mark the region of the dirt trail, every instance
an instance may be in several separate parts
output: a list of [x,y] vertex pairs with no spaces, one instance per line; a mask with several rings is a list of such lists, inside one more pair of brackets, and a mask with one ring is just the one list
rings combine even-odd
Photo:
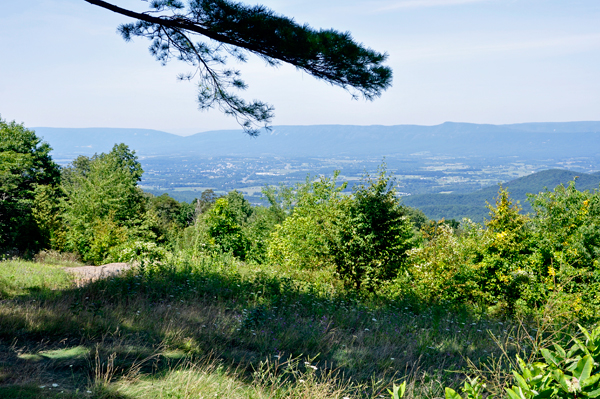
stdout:
[[65,268],[64,270],[75,275],[78,286],[100,279],[116,275],[132,267],[131,265],[126,263],[111,263],[100,266],[92,266],[70,267]]

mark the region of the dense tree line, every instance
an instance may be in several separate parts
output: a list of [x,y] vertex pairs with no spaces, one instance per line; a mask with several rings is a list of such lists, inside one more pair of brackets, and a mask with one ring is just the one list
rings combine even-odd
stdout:
[[347,184],[338,182],[338,172],[331,177],[309,178],[295,186],[266,187],[263,192],[270,206],[253,206],[237,190],[221,196],[208,189],[192,203],[178,202],[167,195],[155,196],[143,192],[138,185],[143,172],[134,151],[123,144],[116,144],[111,151],[89,157],[81,156],[61,169],[49,157],[50,147],[22,125],[0,121],[0,248],[3,254],[18,254],[27,257],[45,249],[74,253],[85,263],[96,264],[112,261],[138,261],[151,258],[166,261],[170,253],[186,253],[195,257],[229,254],[242,262],[277,265],[286,270],[323,270],[344,283],[347,289],[421,303],[469,304],[493,311],[513,313],[527,313],[555,298],[583,317],[598,317],[600,302],[596,294],[600,286],[600,191],[578,191],[573,183],[529,197],[535,213],[524,215],[501,186],[495,204],[488,204],[489,217],[483,225],[468,221],[430,221],[420,211],[402,205],[396,192],[394,180],[382,164],[376,176],[365,174],[350,194],[344,191]]

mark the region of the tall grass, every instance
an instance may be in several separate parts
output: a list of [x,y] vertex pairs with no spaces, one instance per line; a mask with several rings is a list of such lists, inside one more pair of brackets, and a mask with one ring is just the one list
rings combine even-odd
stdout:
[[[215,258],[194,258],[179,256],[162,264],[142,265],[119,276],[77,287],[63,270],[54,266],[18,261],[0,262],[0,282],[6,292],[0,305],[0,354],[5,354],[0,369],[0,384],[13,386],[31,384],[48,387],[55,383],[71,392],[77,391],[95,397],[208,397],[221,396],[246,398],[289,397],[307,398],[380,397],[393,382],[407,381],[407,397],[441,397],[445,386],[457,387],[467,373],[477,370],[506,370],[508,364],[496,360],[534,350],[537,332],[528,324],[489,318],[466,309],[422,308],[418,304],[387,300],[373,296],[361,297],[322,275],[299,279],[273,267],[260,268],[240,263],[226,256]],[[43,368],[44,372],[23,379],[23,370],[33,366]],[[48,353],[67,353],[59,360]]]

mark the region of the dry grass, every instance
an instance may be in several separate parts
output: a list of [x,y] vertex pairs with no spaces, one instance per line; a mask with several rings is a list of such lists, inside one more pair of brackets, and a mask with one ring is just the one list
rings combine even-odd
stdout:
[[78,255],[74,253],[59,252],[55,250],[47,250],[45,251],[41,251],[36,254],[34,258],[35,262],[41,263],[47,265],[55,265],[67,267],[75,267],[83,265]]

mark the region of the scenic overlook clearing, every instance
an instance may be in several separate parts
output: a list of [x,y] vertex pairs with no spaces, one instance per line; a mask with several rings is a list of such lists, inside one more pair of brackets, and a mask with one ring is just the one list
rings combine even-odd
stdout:
[[600,397],[600,13],[598,0],[263,0],[33,0],[0,5],[0,287],[0,399],[155,399],[289,399],[528,399]]

